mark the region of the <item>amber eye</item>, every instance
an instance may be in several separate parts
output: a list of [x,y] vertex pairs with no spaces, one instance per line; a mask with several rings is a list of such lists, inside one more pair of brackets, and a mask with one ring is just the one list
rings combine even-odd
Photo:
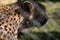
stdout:
[[25,23],[30,24],[30,22],[28,21]]

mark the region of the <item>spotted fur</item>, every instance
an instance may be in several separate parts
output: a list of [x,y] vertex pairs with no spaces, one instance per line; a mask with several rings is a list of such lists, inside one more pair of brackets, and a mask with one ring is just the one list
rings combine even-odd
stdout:
[[24,18],[23,17],[23,16],[15,12],[12,8],[13,7],[7,6],[0,6],[0,40],[17,40],[17,33],[18,27],[20,27],[22,23]]

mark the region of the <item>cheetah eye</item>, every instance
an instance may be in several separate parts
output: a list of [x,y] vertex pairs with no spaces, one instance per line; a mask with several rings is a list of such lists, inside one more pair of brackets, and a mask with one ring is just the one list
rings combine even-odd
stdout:
[[30,22],[28,21],[25,23],[30,24]]

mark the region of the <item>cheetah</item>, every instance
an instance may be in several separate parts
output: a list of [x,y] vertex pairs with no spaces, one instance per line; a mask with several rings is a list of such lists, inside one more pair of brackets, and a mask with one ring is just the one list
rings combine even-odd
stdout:
[[[42,19],[41,16],[41,15],[34,13],[35,11],[34,5],[33,7],[30,3],[25,3],[28,5],[24,5],[28,7],[26,10],[26,7],[23,7],[23,11],[24,10],[28,13],[29,17],[28,15],[29,19],[27,19],[22,15],[20,15],[22,14],[17,11],[20,7],[20,6],[16,8],[13,7],[9,5],[4,6],[0,6],[0,40],[18,40],[17,36],[18,32],[18,29],[22,27],[29,27],[31,23],[31,27],[32,26],[34,25],[29,21],[32,19],[34,19],[40,22],[43,24],[42,22],[44,22],[48,20],[46,19],[42,21],[43,16]],[[39,19],[41,18],[41,20]],[[29,6],[29,4],[30,4],[30,5]],[[44,16],[44,18],[45,18],[45,17]],[[40,20],[41,21],[39,21],[39,20]]]

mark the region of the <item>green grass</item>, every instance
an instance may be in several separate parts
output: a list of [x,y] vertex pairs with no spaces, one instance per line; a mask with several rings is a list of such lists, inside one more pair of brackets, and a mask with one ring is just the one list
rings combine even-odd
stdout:
[[53,3],[51,2],[47,3],[49,2],[41,2],[44,6],[45,4],[46,10],[47,12],[49,17],[52,16],[55,11],[55,9],[59,8],[60,10],[60,2]]

